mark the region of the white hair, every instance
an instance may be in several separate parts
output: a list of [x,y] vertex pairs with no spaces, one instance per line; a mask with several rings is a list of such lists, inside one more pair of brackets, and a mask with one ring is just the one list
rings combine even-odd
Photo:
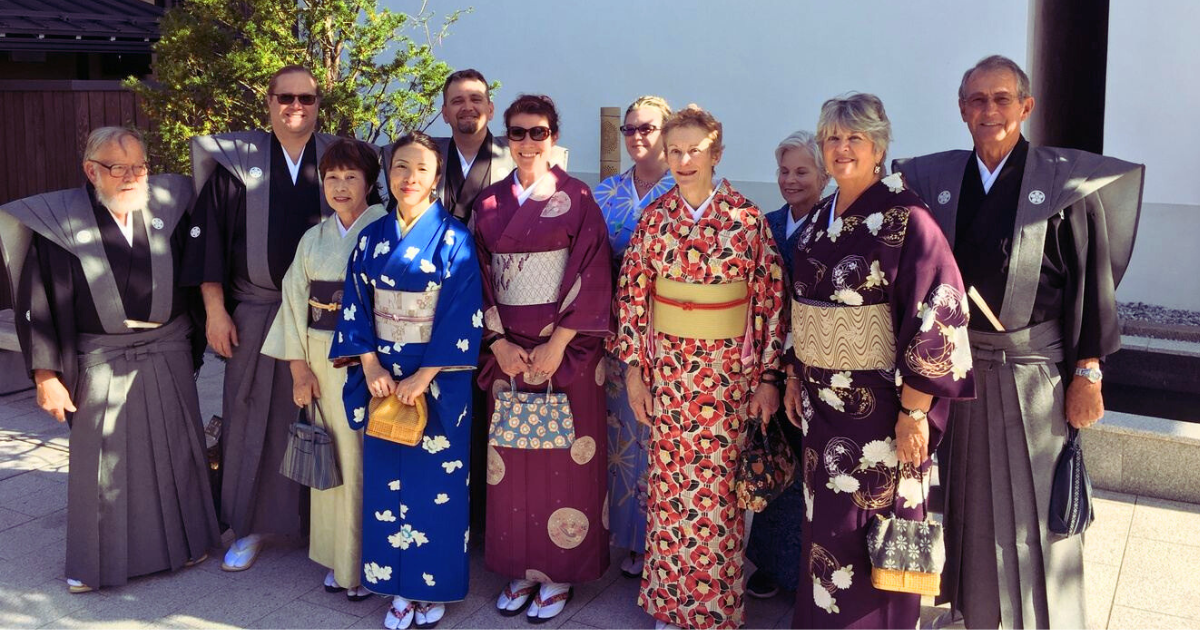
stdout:
[[85,161],[94,159],[97,154],[106,146],[112,142],[122,143],[127,138],[133,138],[141,147],[144,153],[146,149],[144,140],[142,135],[138,130],[130,128],[113,126],[108,126],[95,129],[89,135],[85,148],[83,157]]

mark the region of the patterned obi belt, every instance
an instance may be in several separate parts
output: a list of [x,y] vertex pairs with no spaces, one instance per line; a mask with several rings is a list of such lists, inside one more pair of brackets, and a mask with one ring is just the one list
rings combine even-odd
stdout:
[[804,365],[831,370],[887,370],[895,368],[895,336],[889,305],[885,303],[861,306],[845,306],[810,300],[793,300],[791,304],[793,345],[796,356]]
[[440,291],[440,287],[424,292],[413,292],[389,290],[374,288],[374,311],[375,333],[379,339],[394,343],[428,343],[431,338],[434,317]]
[[694,284],[659,278],[655,281],[652,293],[653,305],[652,317],[655,330],[675,337],[698,339],[730,339],[746,335],[749,307],[748,286],[745,281],[722,284]]
[[311,281],[308,302],[308,325],[309,329],[328,331],[335,331],[344,288],[344,281]]
[[512,253],[497,253],[492,255],[492,264],[493,282],[496,292],[496,299],[499,304],[509,306],[526,306],[556,303],[565,272],[569,251],[565,248],[559,250],[544,252]]

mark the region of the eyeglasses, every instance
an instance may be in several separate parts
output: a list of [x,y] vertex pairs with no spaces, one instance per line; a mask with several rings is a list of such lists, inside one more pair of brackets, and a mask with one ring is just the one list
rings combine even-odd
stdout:
[[655,125],[647,123],[637,126],[622,125],[619,129],[624,136],[628,137],[632,137],[636,134],[647,136],[656,131],[660,130],[661,128]]
[[140,177],[144,175],[148,172],[148,163],[143,163],[134,165],[120,164],[106,164],[96,160],[92,159],[87,161],[93,162],[107,169],[110,175],[115,178],[122,179],[131,173],[136,177]]
[[297,98],[301,104],[306,106],[310,106],[316,103],[318,97],[314,94],[301,94],[279,93],[273,95],[280,104],[291,105]]
[[520,141],[524,140],[527,134],[534,141],[540,141],[544,140],[551,135],[551,130],[545,126],[536,126],[528,129],[517,126],[509,126],[507,129],[507,138],[512,141]]

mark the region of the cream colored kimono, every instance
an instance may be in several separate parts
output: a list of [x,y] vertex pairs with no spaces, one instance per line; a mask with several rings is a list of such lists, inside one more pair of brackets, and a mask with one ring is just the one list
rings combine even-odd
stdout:
[[310,559],[333,570],[338,585],[349,588],[360,585],[362,466],[362,434],[350,428],[342,401],[342,390],[346,377],[345,368],[334,369],[328,357],[333,332],[308,328],[309,290],[311,281],[339,281],[344,279],[348,259],[362,229],[387,213],[381,204],[368,207],[343,237],[340,231],[337,215],[331,215],[305,233],[298,246],[296,257],[284,278],[282,290],[283,303],[262,347],[263,354],[282,360],[306,360],[317,378],[321,396],[318,401],[325,425],[334,442],[343,479],[343,485],[327,490],[311,490]]

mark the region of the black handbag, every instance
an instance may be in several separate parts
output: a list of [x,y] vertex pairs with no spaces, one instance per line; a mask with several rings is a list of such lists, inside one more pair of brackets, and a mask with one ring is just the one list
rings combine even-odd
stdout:
[[299,419],[290,426],[288,445],[279,469],[279,473],[302,485],[318,490],[325,490],[342,485],[342,479],[332,438],[324,428],[303,420],[305,414],[310,421],[319,416],[321,424],[326,424],[318,406],[309,404],[307,414],[302,413]]
[[757,513],[761,512],[793,482],[797,458],[786,438],[779,418],[775,417],[767,426],[764,433],[760,419],[752,418],[746,423],[747,439],[741,454],[735,485],[735,492],[739,509],[749,509]]
[[1052,533],[1067,537],[1083,534],[1094,520],[1094,512],[1092,502],[1092,486],[1084,462],[1078,429],[1070,427],[1069,436],[1056,464],[1050,498],[1048,527]]

